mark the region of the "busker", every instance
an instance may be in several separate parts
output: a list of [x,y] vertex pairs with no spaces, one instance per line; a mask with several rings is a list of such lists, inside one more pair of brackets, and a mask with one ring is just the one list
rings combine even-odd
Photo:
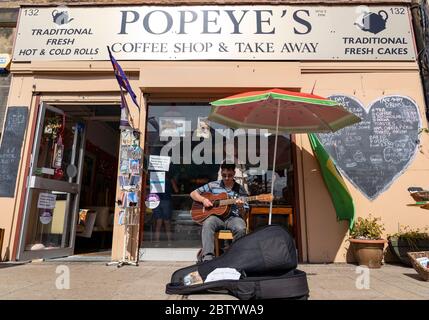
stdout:
[[[233,231],[233,242],[245,235],[246,231],[246,223],[242,217],[249,209],[249,205],[240,199],[236,199],[235,204],[231,205],[228,213],[223,217],[212,215],[205,219],[202,225],[202,242],[201,261],[208,261],[214,259],[214,236],[217,231],[224,229]],[[226,192],[230,198],[235,198],[239,196],[248,196],[243,187],[235,181],[235,164],[222,163],[221,168],[221,174],[222,180],[209,182],[193,191],[190,195],[193,200],[202,203],[205,208],[213,207],[213,203],[208,199],[200,194],[207,193],[218,194]]]

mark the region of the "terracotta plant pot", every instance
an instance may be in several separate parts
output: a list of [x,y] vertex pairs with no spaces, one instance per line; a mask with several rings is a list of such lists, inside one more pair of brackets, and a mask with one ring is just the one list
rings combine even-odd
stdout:
[[349,239],[352,248],[356,259],[359,265],[365,265],[371,268],[380,268],[382,264],[383,256],[384,246],[387,241],[383,239],[381,240],[369,240],[353,239]]

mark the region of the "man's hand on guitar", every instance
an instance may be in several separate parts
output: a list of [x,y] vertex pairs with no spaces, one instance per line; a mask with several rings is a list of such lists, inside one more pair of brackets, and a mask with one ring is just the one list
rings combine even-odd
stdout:
[[205,198],[202,203],[203,203],[204,207],[213,207],[213,205],[211,201],[209,199]]
[[240,199],[236,199],[236,200],[235,204],[239,207],[242,207],[244,205],[244,201]]

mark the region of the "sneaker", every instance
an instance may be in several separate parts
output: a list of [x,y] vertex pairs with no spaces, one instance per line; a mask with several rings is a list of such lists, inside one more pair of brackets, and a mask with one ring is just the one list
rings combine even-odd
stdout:
[[202,247],[198,252],[196,257],[197,259],[197,263],[201,263],[203,262],[202,259],[203,258],[202,255]]
[[213,260],[214,256],[212,254],[208,254],[204,256],[202,260],[204,262],[210,261]]

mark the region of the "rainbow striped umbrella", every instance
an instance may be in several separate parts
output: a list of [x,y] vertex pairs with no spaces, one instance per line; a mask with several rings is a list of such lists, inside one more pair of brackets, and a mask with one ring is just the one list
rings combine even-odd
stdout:
[[[279,131],[291,133],[309,133],[334,132],[346,126],[359,122],[360,118],[347,110],[336,102],[316,95],[277,89],[263,91],[255,91],[238,94],[215,101],[211,103],[212,107],[211,113],[209,119],[228,126],[232,128],[264,128],[269,130],[274,133]],[[276,121],[277,113],[279,117],[278,127]]]
[[[231,96],[212,102],[212,109],[208,119],[233,128],[262,128],[267,129],[271,132],[276,134],[274,149],[273,166],[273,173],[275,170],[275,163],[277,147],[277,137],[279,132],[296,133],[321,133],[334,132],[344,127],[360,122],[360,118],[352,113],[336,102],[316,95],[289,91],[278,89],[270,89],[272,90],[247,92]],[[269,224],[271,224],[272,201],[270,207]],[[274,181],[271,182],[271,193],[273,193]]]

